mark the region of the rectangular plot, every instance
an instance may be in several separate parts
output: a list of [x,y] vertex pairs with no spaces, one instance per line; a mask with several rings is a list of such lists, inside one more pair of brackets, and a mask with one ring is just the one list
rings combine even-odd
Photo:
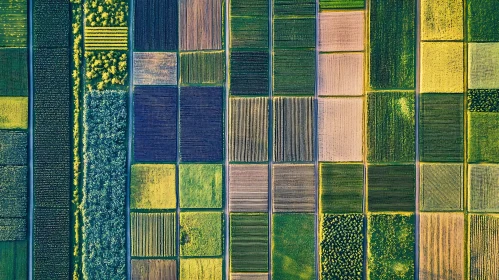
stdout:
[[70,29],[71,25],[70,4],[68,1],[56,0],[43,0],[34,2],[33,11],[33,44],[35,48],[69,48],[69,36],[71,33]]
[[415,159],[415,94],[411,92],[410,93],[398,92],[374,92],[367,95],[367,154],[367,160],[370,162],[413,162]]
[[223,258],[189,258],[187,259],[180,259],[180,279],[200,279],[223,280]]
[[497,253],[499,250],[499,216],[495,215],[477,215],[471,214],[469,220],[469,231],[470,261],[469,274],[470,279],[482,280],[493,279],[499,275],[499,256]]
[[497,139],[499,139],[499,114],[486,112],[472,112],[468,114],[468,162],[484,162],[499,163],[499,149],[497,145]]
[[269,63],[270,57],[268,51],[232,51],[230,55],[230,95],[269,95]]
[[268,164],[230,164],[229,169],[229,208],[230,212],[268,212]]
[[421,42],[421,57],[420,92],[425,93],[431,92],[434,93],[459,93],[463,92],[464,86],[464,51],[464,44],[461,42]]
[[0,97],[0,129],[28,129],[28,97]]
[[233,16],[255,16],[268,17],[269,10],[269,6],[270,2],[267,0],[254,0],[250,2],[245,0],[232,0],[230,3],[230,14]]
[[365,15],[364,11],[346,12],[340,12],[337,11],[333,12],[319,12],[319,27],[318,45],[319,51],[362,51],[365,47],[364,39],[365,29]]
[[318,61],[319,67],[317,75],[318,77],[318,95],[321,96],[364,95],[364,53],[358,52],[360,53],[320,53]]
[[463,40],[463,0],[421,0],[421,40]]
[[415,78],[416,18],[416,0],[401,1],[397,0],[370,0],[370,73],[369,82],[372,89],[415,89]]
[[499,195],[499,165],[493,164],[469,164],[469,177],[470,211],[487,212],[499,212],[499,202],[497,198]]
[[222,0],[180,0],[179,9],[180,50],[204,50],[208,49],[213,50],[222,49],[222,27],[223,23]]
[[24,218],[0,218],[0,241],[10,241],[25,240],[27,237],[27,220]]
[[26,0],[15,0],[11,1],[4,1],[0,2],[0,23],[2,32],[0,34],[0,47],[26,47],[28,39],[27,32],[28,5]]
[[273,33],[273,42],[275,49],[311,48],[315,48],[316,29],[315,26],[315,17],[311,18],[274,18]]
[[305,162],[313,160],[313,149],[315,145],[315,141],[313,136],[314,122],[314,112],[313,99],[308,97],[278,97],[273,100],[274,106],[273,110],[274,118],[273,134],[274,160],[278,162]]
[[463,145],[464,137],[464,103],[462,94],[440,94],[442,93],[430,94],[421,94],[420,119],[419,129],[420,157],[422,161],[432,161],[447,162],[449,161],[462,162],[464,157]]
[[190,257],[199,256],[210,256],[210,257],[222,255],[223,250],[224,230],[223,231],[224,217],[222,212],[180,212],[180,254],[182,257],[186,256]]
[[496,42],[492,43],[468,43],[468,89],[495,89],[499,88],[499,43]]
[[421,163],[420,168],[420,201],[421,211],[448,211],[463,210],[463,164],[459,163],[446,164],[442,163]]
[[268,135],[269,117],[268,98],[231,98],[229,108],[230,115],[229,122],[229,160],[232,162],[264,162],[268,160]]
[[131,225],[131,252],[132,256],[145,257],[161,257],[176,256],[176,213],[130,213]]
[[174,164],[134,164],[131,166],[130,201],[130,209],[175,209],[177,204],[176,201],[176,168]]
[[180,164],[178,176],[179,177],[178,184],[179,189],[178,193],[180,200],[180,208],[222,208],[222,195],[224,187],[223,179],[224,177],[223,164]]
[[314,279],[315,273],[315,259],[314,255],[315,247],[314,243],[315,217],[313,214],[288,214],[273,214],[272,235],[272,278],[281,280],[288,279]]
[[315,0],[276,0],[273,2],[274,16],[315,16],[316,4]]
[[0,165],[27,165],[28,149],[28,136],[27,132],[22,131],[18,131],[0,130]]
[[315,187],[315,174],[314,165],[302,164],[275,164],[273,167],[273,212],[315,212],[315,196],[316,192]]
[[0,242],[0,275],[6,279],[15,280],[23,280],[28,279],[28,241],[7,241],[3,242]]
[[318,129],[319,161],[350,162],[363,161],[363,108],[364,100],[361,98],[319,98],[318,103]]
[[170,260],[148,259],[131,259],[132,273],[132,279],[135,280],[163,279],[172,280],[177,280],[177,264],[176,260]]
[[363,196],[364,174],[364,166],[361,164],[335,164],[321,163],[319,168],[320,188],[320,213],[362,213],[363,209]]
[[269,274],[267,273],[230,273],[230,279],[233,280],[268,280],[269,278]]
[[263,16],[240,16],[242,17],[233,16],[230,18],[231,24],[231,33],[230,46],[232,49],[245,48],[256,48],[267,49],[269,45],[269,20],[267,14],[263,14]]
[[464,214],[460,213],[422,213],[420,217],[420,239],[419,248],[420,252],[419,257],[420,261],[419,274],[420,279],[460,279],[464,280],[465,270],[465,232]]
[[3,73],[0,76],[0,96],[28,96],[28,69],[27,48],[0,48],[0,73]]
[[416,177],[414,165],[370,165],[368,168],[368,208],[370,212],[379,211],[415,211],[416,206],[415,201]]
[[208,85],[221,85],[225,79],[225,53],[222,51],[217,51],[215,52],[184,52],[180,53],[180,83],[183,85],[197,84]]
[[364,250],[364,216],[361,214],[335,215],[327,214],[321,216],[320,239],[320,252],[321,262],[320,279],[357,279],[363,274]]
[[488,42],[499,41],[499,34],[497,31],[499,28],[499,3],[495,1],[490,1],[470,0],[465,2],[467,5],[467,37],[468,41],[479,42]]
[[275,50],[273,53],[273,91],[275,95],[283,95],[287,94],[298,95],[314,95],[315,91],[315,75],[316,71],[315,58],[315,51],[306,49],[294,49],[292,50]]
[[18,218],[27,216],[28,200],[28,166],[0,166],[0,218],[3,217],[7,218],[18,217]]
[[133,52],[133,85],[177,85],[177,53],[161,52]]
[[409,280],[414,279],[415,247],[415,215],[386,214],[379,214],[368,216],[368,247],[369,253],[368,260],[368,279],[392,279]]
[[85,37],[84,44],[85,50],[91,51],[92,50],[128,50],[128,27],[94,27],[84,26]]
[[178,0],[138,0],[134,2],[134,49],[140,51],[174,51],[178,50]]
[[230,262],[231,272],[267,272],[268,270],[269,258],[269,238],[268,234],[269,230],[269,219],[268,214],[230,214]]
[[364,8],[365,4],[365,0],[320,0],[319,2],[320,8],[321,10],[336,9],[357,9]]

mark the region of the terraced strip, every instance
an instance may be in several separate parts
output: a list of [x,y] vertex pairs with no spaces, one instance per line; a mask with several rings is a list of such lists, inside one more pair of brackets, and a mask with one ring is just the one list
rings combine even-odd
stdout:
[[268,255],[269,248],[268,244],[269,238],[268,234],[269,224],[268,214],[230,214],[230,264],[231,272],[268,272],[268,266],[269,262]]
[[147,257],[163,257],[174,256],[176,251],[176,213],[131,213],[131,251],[132,256]]
[[92,50],[128,50],[128,27],[91,27],[85,26],[84,30],[85,38],[84,42],[85,50],[89,51]]

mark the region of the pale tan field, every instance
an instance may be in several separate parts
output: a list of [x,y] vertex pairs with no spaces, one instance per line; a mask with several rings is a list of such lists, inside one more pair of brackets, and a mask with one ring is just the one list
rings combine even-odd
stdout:
[[273,208],[274,212],[315,212],[315,172],[313,164],[273,164]]
[[222,48],[222,0],[181,0],[179,6],[179,26],[180,40],[179,42],[181,50],[204,50],[209,49],[213,50]]
[[319,51],[362,51],[364,48],[364,37],[365,15],[363,11],[357,11],[353,12],[319,12]]
[[231,273],[230,278],[232,280],[268,280],[268,273]]
[[362,95],[364,91],[364,53],[338,53],[328,54],[319,54],[319,58],[318,65],[319,65],[318,74],[319,79],[318,84],[318,95],[323,96]]
[[132,280],[147,280],[162,279],[175,280],[177,279],[176,260],[145,259],[132,259]]
[[474,280],[488,280],[497,279],[499,272],[499,215],[474,215],[472,214],[469,221],[470,225],[470,278]]
[[230,212],[268,212],[268,164],[230,164],[229,169],[229,206]]

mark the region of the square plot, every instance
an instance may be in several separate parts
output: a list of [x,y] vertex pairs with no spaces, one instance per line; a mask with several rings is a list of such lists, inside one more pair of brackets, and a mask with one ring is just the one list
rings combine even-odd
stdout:
[[176,169],[174,164],[132,164],[131,169],[130,198],[130,209],[176,209]]
[[28,97],[0,97],[0,129],[28,129]]
[[463,0],[421,0],[421,36],[422,40],[463,40]]
[[222,208],[223,175],[223,166],[220,164],[179,164],[179,186],[180,208]]
[[27,165],[28,151],[28,134],[24,131],[20,131],[0,130],[0,165]]
[[464,232],[465,228],[464,217],[464,213],[420,213],[420,237],[419,248],[420,252],[419,257],[420,262],[419,271],[420,279],[464,279],[465,261],[465,236]]
[[252,0],[250,3],[246,0],[232,0],[229,7],[230,9],[230,15],[233,16],[259,17],[266,17],[268,20],[269,6],[270,2],[266,0]]
[[136,213],[132,212],[130,215],[131,225],[131,253],[132,257],[170,257],[176,255],[176,213]]
[[360,98],[319,98],[318,103],[318,127],[319,161],[349,162],[362,161],[363,159],[363,108],[364,99]]
[[177,87],[145,86],[138,86],[134,88],[134,157],[135,161],[155,162],[175,162],[177,158],[177,114],[178,92]]
[[180,212],[180,256],[219,256],[222,254],[223,240],[223,217],[222,212]]
[[460,42],[423,42],[421,45],[421,93],[432,92],[444,92],[459,93],[463,92],[464,87],[464,83],[463,79],[464,75],[464,43]]
[[499,88],[499,43],[468,43],[468,63],[469,67],[468,78],[468,89],[495,89]]
[[24,240],[28,237],[27,234],[27,220],[24,218],[0,218],[0,241],[11,241]]
[[463,94],[440,94],[442,93],[431,94],[427,93],[420,96],[420,117],[419,129],[420,157],[421,161],[431,161],[446,162],[451,161],[458,162],[462,162],[464,157],[464,105]]
[[230,164],[229,169],[229,208],[230,212],[268,212],[268,165],[266,164]]
[[315,48],[316,28],[315,29],[316,21],[314,17],[300,18],[292,18],[286,17],[284,18],[274,18],[273,33],[273,45],[275,49],[305,48]]
[[187,259],[180,259],[180,272],[179,270],[180,279],[198,279],[223,280],[223,258],[189,258]]
[[411,162],[415,160],[415,94],[412,92],[374,92],[368,94],[367,101],[367,143],[368,153],[367,158],[369,162]]
[[178,48],[178,0],[139,0],[134,2],[134,49],[140,51],[176,51]]
[[469,164],[469,182],[470,204],[470,211],[487,212],[499,212],[499,165],[493,164]]
[[315,218],[315,214],[292,214],[288,213],[284,214],[273,214],[272,221],[272,279],[286,280],[289,279],[314,279],[315,273]]
[[485,215],[471,214],[469,218],[469,229],[470,263],[469,274],[470,279],[495,279],[499,273],[499,256],[497,253],[499,250],[499,215]]
[[364,50],[365,26],[365,15],[364,11],[351,11],[347,12],[319,12],[319,27],[318,45],[319,51],[360,51]]
[[296,49],[294,50],[275,50],[273,53],[273,93],[276,95],[283,95],[287,94],[296,95],[315,95],[315,89],[316,69],[315,56],[316,54],[314,50],[302,49]]
[[222,27],[223,23],[222,0],[180,0],[179,17],[180,47],[181,50],[215,50],[222,49]]
[[321,279],[360,279],[363,273],[364,255],[364,214],[350,214],[344,215],[326,214],[321,216],[320,241],[320,245],[319,250],[321,262]]
[[470,0],[465,2],[467,5],[468,41],[478,42],[499,41],[499,3],[495,1]]
[[278,162],[305,162],[313,160],[313,150],[315,145],[313,136],[314,122],[314,112],[313,99],[310,97],[279,97],[274,99],[274,126],[273,132],[274,154],[274,160]]
[[372,0],[369,5],[369,57],[369,84],[372,89],[380,90],[387,89],[401,89],[414,90],[416,82],[416,29],[417,25],[416,6],[417,8],[416,0],[406,0],[402,1],[394,0],[385,1],[377,0]]
[[28,39],[27,29],[28,5],[26,0],[4,0],[0,2],[0,11],[2,11],[0,15],[0,47],[26,47]]
[[159,52],[133,52],[133,81],[134,85],[177,85],[177,53]]
[[368,216],[368,255],[367,264],[369,268],[368,273],[368,279],[414,279],[415,259],[415,215],[389,214],[374,214]]
[[499,147],[497,144],[497,139],[499,139],[499,114],[495,113],[481,112],[468,113],[468,162],[490,162],[499,163]]
[[320,8],[321,10],[338,9],[357,9],[364,8],[365,4],[365,0],[320,0],[319,2]]
[[315,0],[276,0],[273,2],[274,16],[315,16],[316,4]]
[[456,211],[463,210],[463,164],[459,163],[421,163],[420,170],[420,201],[421,211]]
[[223,160],[224,145],[223,140],[223,88],[217,87],[187,87],[181,88],[180,99],[180,154],[182,162],[219,162]]
[[216,51],[212,52],[184,52],[180,53],[180,83],[183,85],[195,84],[212,85],[219,85],[223,83],[225,79],[225,53],[222,51]]
[[229,138],[229,160],[232,162],[266,162],[268,159],[268,139],[269,117],[269,109],[268,98],[230,98]]
[[319,176],[320,180],[320,211],[323,213],[362,213],[363,209],[363,196],[364,174],[364,168],[363,164],[339,164],[321,163],[320,166]]
[[156,279],[177,280],[177,264],[176,260],[149,259],[131,259],[132,280],[147,280]]
[[415,204],[416,174],[415,165],[369,165],[368,170],[368,211],[373,212],[398,211],[415,211],[416,206]]
[[269,61],[270,59],[268,51],[232,51],[230,54],[230,95],[269,95]]
[[230,18],[231,24],[230,37],[230,47],[233,49],[256,48],[267,49],[269,46],[269,18],[267,12],[261,16],[233,16]]
[[363,95],[364,91],[364,53],[319,53],[318,86],[318,95],[322,96]]
[[472,89],[468,91],[467,95],[468,109],[471,112],[492,112],[499,113],[499,89]]
[[316,194],[315,185],[315,174],[314,165],[310,164],[275,164],[273,167],[273,212],[315,212],[315,198]]
[[28,96],[28,67],[27,48],[0,48],[0,73],[3,73],[0,76],[0,96]]
[[269,219],[268,214],[230,214],[230,264],[231,272],[268,272],[269,257]]

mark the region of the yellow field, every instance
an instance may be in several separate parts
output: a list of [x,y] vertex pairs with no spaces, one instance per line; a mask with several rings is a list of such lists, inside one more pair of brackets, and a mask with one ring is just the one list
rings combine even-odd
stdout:
[[131,182],[130,207],[137,209],[176,209],[175,170],[175,164],[133,164],[131,170]]
[[27,129],[28,125],[28,109],[29,109],[27,97],[0,97],[0,129]]

